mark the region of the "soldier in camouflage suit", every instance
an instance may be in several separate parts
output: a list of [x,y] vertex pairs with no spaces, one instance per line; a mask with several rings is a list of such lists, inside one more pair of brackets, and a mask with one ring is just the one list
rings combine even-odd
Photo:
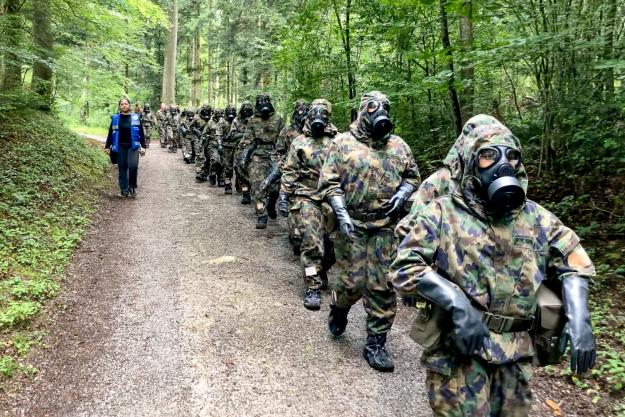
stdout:
[[195,157],[196,177],[196,182],[202,182],[206,181],[208,177],[208,173],[206,161],[206,149],[207,143],[202,133],[205,128],[211,119],[212,109],[210,105],[204,104],[194,118],[190,126],[192,132],[196,138],[194,145],[196,158]]
[[206,154],[209,173],[209,182],[212,187],[216,185],[222,187],[224,186],[223,180],[221,156],[219,149],[217,134],[218,126],[224,115],[224,111],[216,108],[211,119],[204,129],[203,134],[207,143],[207,154]]
[[392,124],[389,117],[390,103],[385,95],[374,91],[362,97],[357,119],[346,132],[335,137],[323,166],[318,189],[330,203],[339,223],[341,233],[335,237],[335,252],[338,271],[338,279],[332,295],[329,320],[329,329],[336,337],[344,332],[350,307],[362,297],[367,317],[368,338],[363,354],[370,366],[381,371],[393,371],[394,365],[386,347],[386,335],[390,331],[396,312],[396,297],[394,291],[388,286],[386,276],[390,264],[395,255],[395,244],[393,232],[399,210],[418,186],[420,181],[417,165],[409,147],[400,137],[391,134]]
[[195,134],[191,130],[191,125],[195,117],[195,113],[193,109],[189,109],[185,108],[182,113],[180,123],[180,128],[182,139],[182,146],[183,160],[188,164],[194,163],[195,156],[194,143],[196,139]]
[[[395,230],[397,241],[399,243],[408,235],[413,226],[418,212],[438,197],[444,195],[449,195],[459,187],[459,182],[462,178],[464,165],[462,155],[466,140],[470,137],[470,132],[478,126],[491,125],[496,125],[506,128],[498,120],[493,117],[488,115],[481,114],[472,117],[465,124],[461,135],[459,136],[443,161],[443,166],[422,182],[418,190],[409,198],[408,202],[411,206],[410,213],[399,222]],[[526,181],[526,175],[523,171],[523,175],[519,177],[522,181]],[[522,164],[520,169],[523,169]]]
[[482,119],[486,124],[466,127],[456,144],[456,159],[449,169],[448,184],[453,183],[448,195],[444,194],[419,209],[391,267],[390,280],[407,305],[414,305],[414,297],[419,296],[446,314],[440,322],[442,334],[440,341],[423,353],[422,362],[427,370],[426,385],[430,404],[436,416],[527,416],[531,407],[530,377],[535,347],[530,333],[536,312],[536,291],[541,282],[551,282],[561,287],[566,318],[562,349],[570,340],[572,356],[571,367],[574,372],[584,372],[595,364],[595,346],[587,303],[589,279],[595,275],[594,267],[573,231],[563,225],[552,213],[525,197],[527,178],[521,162],[521,146],[510,131],[499,123]]
[[313,310],[319,310],[321,302],[321,289],[327,279],[326,271],[332,266],[327,264],[325,253],[334,249],[330,244],[326,247],[325,242],[329,242],[323,226],[323,216],[321,206],[323,198],[317,189],[321,168],[328,152],[330,141],[339,133],[330,120],[331,114],[331,105],[326,99],[316,99],[312,104],[303,128],[303,133],[293,141],[281,169],[282,173],[278,208],[283,217],[298,215],[299,234],[302,238],[300,258],[307,290],[304,300],[304,307]]
[[146,144],[146,148],[150,148],[149,147],[151,140],[152,131],[157,125],[157,120],[154,113],[151,112],[150,105],[146,103],[143,109],[142,121],[144,130],[144,135]]
[[170,108],[170,124],[172,136],[169,145],[169,152],[177,152],[178,148],[181,148],[181,136],[179,127],[180,123],[181,113],[179,107],[176,105],[172,105]]
[[236,117],[236,109],[228,104],[224,111],[224,116],[218,124],[216,133],[218,145],[218,150],[222,160],[224,191],[226,195],[232,194],[232,185],[233,169],[234,155],[237,143],[237,140],[231,137],[230,133],[233,122]]
[[177,148],[175,143],[174,130],[176,123],[175,116],[177,115],[173,106],[170,106],[165,109],[164,116],[163,131],[164,129],[164,142],[167,147],[169,152],[177,152]]
[[166,122],[168,110],[167,106],[163,103],[161,103],[160,108],[156,113],[157,127],[159,134],[159,141],[162,148],[166,148]]
[[246,151],[242,156],[241,164],[245,166],[249,159],[249,174],[257,217],[256,229],[265,229],[267,225],[267,219],[268,215],[274,218],[278,217],[274,206],[267,206],[264,194],[259,192],[260,186],[279,159],[276,147],[279,135],[284,126],[284,119],[280,114],[276,113],[270,97],[264,94],[260,94],[256,98],[255,115],[249,122],[243,138],[239,144],[239,148]]
[[244,136],[246,128],[255,111],[253,105],[250,101],[244,101],[240,107],[238,115],[233,122],[231,128],[229,136],[230,142],[235,143],[234,167],[236,172],[236,184],[237,192],[242,193],[241,204],[250,204],[251,202],[249,174],[247,165],[242,163],[247,159],[245,154],[247,150],[239,146]]

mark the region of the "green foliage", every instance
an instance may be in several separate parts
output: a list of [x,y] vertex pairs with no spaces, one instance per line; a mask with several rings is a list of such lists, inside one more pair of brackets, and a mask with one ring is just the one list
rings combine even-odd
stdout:
[[59,288],[57,280],[62,274],[95,209],[108,162],[104,154],[62,126],[60,120],[38,113],[22,115],[16,113],[0,128],[0,351],[5,357],[0,373],[9,376],[16,371],[29,371],[6,358],[24,355],[33,343],[38,343],[40,336],[27,332],[30,323],[40,312],[45,301],[55,296]]

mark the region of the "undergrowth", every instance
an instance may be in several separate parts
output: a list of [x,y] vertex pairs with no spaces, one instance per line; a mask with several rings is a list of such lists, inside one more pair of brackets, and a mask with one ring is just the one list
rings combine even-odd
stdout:
[[96,207],[108,161],[104,154],[64,127],[58,119],[44,114],[30,113],[2,120],[0,131],[0,384],[17,373],[32,375],[37,370],[23,361],[31,346],[42,344],[42,335],[31,325],[42,309],[45,301],[55,296],[60,288],[58,282]]

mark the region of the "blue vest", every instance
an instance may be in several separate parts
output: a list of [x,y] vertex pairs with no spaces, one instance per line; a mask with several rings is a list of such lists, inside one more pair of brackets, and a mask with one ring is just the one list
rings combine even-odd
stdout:
[[[140,116],[135,113],[130,113],[131,123],[131,138],[132,150],[135,151],[140,148],[140,139],[141,123]],[[113,135],[111,148],[113,152],[119,152],[119,125],[120,113],[112,115],[112,131]]]

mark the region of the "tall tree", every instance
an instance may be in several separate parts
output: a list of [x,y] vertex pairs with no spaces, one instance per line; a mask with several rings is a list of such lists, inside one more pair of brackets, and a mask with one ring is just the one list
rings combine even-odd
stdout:
[[462,80],[463,87],[460,95],[461,115],[463,123],[473,116],[474,74],[474,67],[469,55],[473,49],[473,5],[472,0],[464,0],[460,11],[459,22],[459,34],[462,56],[460,75]]
[[444,49],[449,72],[447,84],[452,107],[452,113],[456,134],[459,135],[462,130],[462,118],[460,104],[455,84],[454,63],[449,34],[447,7],[447,0],[440,0],[441,41]]
[[19,0],[5,0],[2,6],[1,14],[5,22],[4,29],[3,42],[6,42],[5,47],[5,53],[3,57],[4,71],[2,78],[2,92],[9,92],[21,87],[22,60],[18,52],[20,50],[21,38],[21,18],[19,13],[22,6],[23,2]]
[[352,59],[350,15],[352,10],[352,0],[347,0],[344,13],[345,15],[344,22],[342,21],[340,12],[336,0],[333,1],[334,10],[345,56],[345,62],[348,81],[348,89],[350,102],[352,106],[351,111],[351,121],[356,120],[357,112],[353,106],[356,96],[356,77]]
[[53,35],[51,29],[51,17],[50,0],[39,0],[33,9],[32,30],[35,43],[37,57],[34,63],[32,77],[32,90],[39,95],[40,101],[39,109],[49,111],[52,104],[52,77]]
[[165,59],[163,75],[163,89],[161,101],[169,105],[176,104],[176,70],[177,48],[178,16],[178,4],[177,0],[172,0],[170,10],[170,26],[167,37],[167,41],[165,53]]

